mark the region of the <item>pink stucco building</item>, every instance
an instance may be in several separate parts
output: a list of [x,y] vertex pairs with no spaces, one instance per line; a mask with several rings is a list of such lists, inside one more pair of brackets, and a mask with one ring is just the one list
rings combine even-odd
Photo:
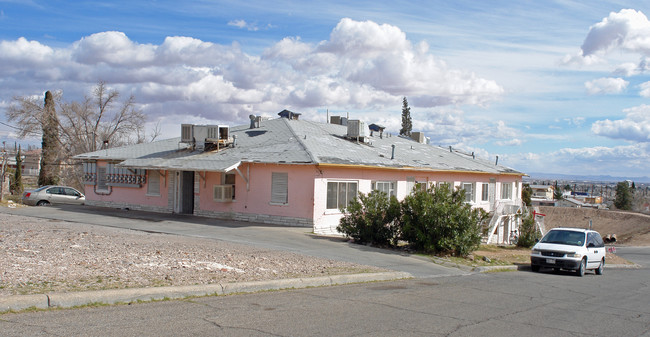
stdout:
[[[278,119],[264,120],[251,115],[251,124],[236,127],[183,125],[181,138],[97,151],[76,156],[84,164],[86,204],[202,216],[294,226],[309,226],[318,234],[338,234],[336,228],[342,215],[339,209],[360,192],[367,193],[377,188],[401,199],[415,188],[444,183],[465,189],[468,203],[499,215],[515,212],[521,205],[522,173],[495,163],[447,148],[431,146],[420,141],[384,133],[370,132],[362,121],[342,120],[347,124],[322,123],[299,120],[298,115],[285,110]],[[508,223],[494,234],[502,236],[509,232]]]

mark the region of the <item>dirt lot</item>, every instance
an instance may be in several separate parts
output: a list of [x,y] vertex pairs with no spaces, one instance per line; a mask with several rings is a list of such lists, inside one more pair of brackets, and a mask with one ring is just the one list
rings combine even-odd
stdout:
[[540,207],[540,212],[546,215],[544,221],[547,229],[564,226],[565,227],[575,227],[588,228],[590,218],[593,224],[593,229],[597,231],[603,236],[616,234],[617,238],[616,245],[643,246],[650,246],[650,216],[645,214],[616,211],[579,208],[551,207]]
[[278,279],[380,271],[385,271],[377,268],[283,252],[263,249],[213,240],[143,232],[4,214],[0,214],[0,295],[23,294],[63,291],[76,291],[135,287],[201,284]]

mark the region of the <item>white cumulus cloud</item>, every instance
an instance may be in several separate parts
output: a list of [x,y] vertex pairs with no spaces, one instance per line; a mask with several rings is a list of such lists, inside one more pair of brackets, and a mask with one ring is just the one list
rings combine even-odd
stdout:
[[[592,65],[605,62],[603,57],[611,51],[616,50],[650,56],[650,22],[643,12],[632,9],[623,9],[618,12],[611,12],[608,17],[603,18],[601,21],[591,26],[585,39],[578,53],[571,55],[566,55],[562,61],[565,64],[584,65]],[[636,71],[627,64],[622,67],[617,68],[616,73],[626,72],[627,73],[632,73]]]
[[[431,109],[448,106],[483,105],[500,98],[504,90],[495,80],[480,77],[467,69],[454,69],[432,54],[425,42],[413,43],[399,27],[343,18],[332,30],[329,39],[316,43],[305,43],[298,37],[286,37],[270,45],[260,54],[245,53],[238,43],[224,45],[185,36],[168,36],[160,43],[140,43],[117,31],[100,32],[86,36],[68,45],[50,46],[42,42],[21,38],[12,41],[0,40],[0,101],[10,101],[13,96],[40,95],[47,90],[63,90],[65,100],[80,100],[101,79],[125,94],[133,94],[145,113],[154,121],[169,116],[191,115],[217,122],[239,123],[246,122],[249,114],[272,114],[286,108],[300,111],[322,109],[381,111],[400,106],[402,97],[407,96],[412,107]],[[461,139],[471,139],[466,126],[458,125],[455,129],[463,132]],[[247,28],[252,25],[242,20],[235,20],[230,25]],[[485,129],[471,128],[480,135],[485,135]],[[452,135],[447,133],[440,138],[449,139]]]
[[603,94],[614,94],[619,93],[626,89],[629,82],[621,78],[613,78],[610,77],[606,78],[600,78],[595,80],[589,81],[584,84],[588,94],[592,95]]
[[610,120],[608,119],[595,122],[592,126],[592,132],[598,135],[616,139],[620,139],[637,142],[650,142],[650,105],[643,105],[625,110],[626,116],[624,119],[616,120]]

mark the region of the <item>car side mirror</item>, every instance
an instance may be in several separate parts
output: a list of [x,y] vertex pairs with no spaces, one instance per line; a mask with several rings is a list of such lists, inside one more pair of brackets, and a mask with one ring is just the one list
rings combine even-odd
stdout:
[[589,243],[587,246],[587,248],[592,248],[596,246],[594,243]]
[[538,243],[540,239],[538,237],[537,239],[536,237],[535,242]]

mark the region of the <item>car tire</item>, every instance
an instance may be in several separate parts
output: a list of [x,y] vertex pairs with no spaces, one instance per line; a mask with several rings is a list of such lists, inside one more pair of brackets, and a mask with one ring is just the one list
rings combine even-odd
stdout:
[[596,274],[599,275],[603,275],[603,272],[605,263],[605,259],[603,258],[599,266],[595,271]]
[[584,276],[586,268],[586,259],[582,259],[578,268],[576,271],[577,276],[581,277]]
[[538,265],[531,265],[531,270],[534,272],[539,272],[540,270],[540,266]]
[[48,201],[42,200],[40,201],[38,201],[36,205],[39,206],[46,206],[50,204]]

